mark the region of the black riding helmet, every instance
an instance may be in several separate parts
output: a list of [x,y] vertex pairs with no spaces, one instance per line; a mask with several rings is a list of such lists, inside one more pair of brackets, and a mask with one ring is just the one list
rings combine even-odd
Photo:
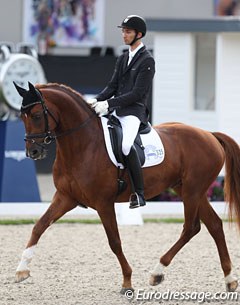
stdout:
[[136,35],[134,39],[131,44],[131,45],[140,38],[138,38],[136,37],[139,32],[143,33],[141,38],[144,37],[146,34],[147,30],[145,20],[141,17],[137,15],[129,15],[122,21],[121,25],[117,26],[120,28],[125,28],[132,29],[136,31]]

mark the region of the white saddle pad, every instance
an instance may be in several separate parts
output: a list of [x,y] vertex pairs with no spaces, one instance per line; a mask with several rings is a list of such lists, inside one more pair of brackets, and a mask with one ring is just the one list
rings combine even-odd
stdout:
[[[165,153],[163,145],[161,140],[159,136],[156,131],[152,128],[151,129],[150,133],[146,134],[142,134],[140,135],[141,137],[142,143],[145,149],[144,148],[145,158],[145,162],[142,167],[148,167],[160,164],[164,159]],[[101,117],[102,124],[104,133],[105,142],[109,157],[115,166],[122,168],[124,168],[124,166],[120,163],[118,163],[115,157],[112,149],[110,137],[108,128],[107,123],[108,119],[104,117]]]

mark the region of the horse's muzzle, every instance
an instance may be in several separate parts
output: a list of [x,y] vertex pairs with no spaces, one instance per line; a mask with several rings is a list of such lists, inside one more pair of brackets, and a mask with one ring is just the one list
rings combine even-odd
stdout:
[[36,143],[35,143],[30,146],[31,147],[26,148],[26,153],[27,157],[29,157],[34,160],[40,160],[46,158],[47,154],[47,150],[44,145],[40,145]]

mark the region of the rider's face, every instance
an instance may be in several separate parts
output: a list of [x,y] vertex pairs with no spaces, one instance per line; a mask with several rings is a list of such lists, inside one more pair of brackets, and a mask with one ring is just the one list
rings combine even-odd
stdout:
[[122,28],[122,34],[124,42],[126,45],[130,45],[133,40],[134,39],[136,34],[135,30],[126,28]]

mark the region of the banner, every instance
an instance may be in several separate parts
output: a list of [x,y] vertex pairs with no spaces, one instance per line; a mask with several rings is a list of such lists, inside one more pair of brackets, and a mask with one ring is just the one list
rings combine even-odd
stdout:
[[33,44],[37,46],[42,42],[47,42],[47,47],[60,46],[69,47],[90,46],[103,45],[104,19],[104,4],[105,0],[24,0],[24,7],[23,38],[24,42]]
[[22,121],[18,120],[13,121],[7,120],[9,121],[0,121],[0,202],[41,202],[34,161],[31,159],[26,157],[24,137],[25,129]]

